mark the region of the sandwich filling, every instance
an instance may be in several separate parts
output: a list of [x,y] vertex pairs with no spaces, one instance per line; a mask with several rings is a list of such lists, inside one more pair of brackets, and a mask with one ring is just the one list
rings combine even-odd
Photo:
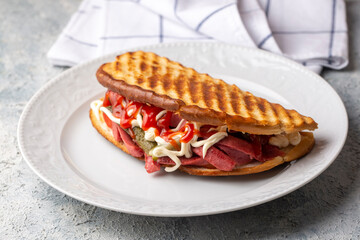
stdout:
[[297,133],[286,135],[255,135],[228,130],[227,126],[213,126],[197,122],[193,122],[182,119],[175,113],[151,105],[130,100],[108,89],[103,100],[96,100],[91,103],[91,108],[96,117],[100,122],[102,119],[111,130],[116,141],[123,142],[132,156],[137,157],[145,157],[145,169],[150,173],[160,170],[160,165],[166,165],[165,171],[170,172],[174,171],[182,165],[189,165],[201,167],[215,168],[225,171],[232,171],[235,167],[247,164],[255,160],[259,162],[263,162],[272,159],[277,156],[284,156],[285,153],[279,149],[291,145],[297,145],[301,140],[301,135]]

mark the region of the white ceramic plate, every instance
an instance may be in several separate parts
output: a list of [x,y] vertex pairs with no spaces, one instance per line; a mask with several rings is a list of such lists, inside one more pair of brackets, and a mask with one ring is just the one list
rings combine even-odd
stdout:
[[144,168],[144,163],[135,159],[118,149],[98,134],[91,124],[88,117],[89,104],[93,100],[103,96],[106,90],[96,81],[95,72],[102,63],[113,60],[120,52],[99,58],[70,69],[50,81],[36,93],[27,105],[19,121],[18,134],[19,145],[24,158],[33,171],[46,182],[58,190],[74,198],[100,207],[133,214],[157,216],[191,216],[221,213],[251,207],[278,198],[299,188],[313,179],[326,169],[336,157],[342,148],[347,134],[348,125],[347,114],[341,99],[325,80],[298,64],[282,57],[258,50],[223,44],[205,43],[179,43],[158,45],[138,48],[145,51],[151,51],[178,61],[201,72],[205,72],[250,91],[257,95],[291,108],[297,109],[300,113],[311,116],[319,123],[319,129],[315,131],[316,145],[309,155],[294,163],[263,173],[250,176],[226,177],[201,177],[191,176],[180,172],[148,174]]

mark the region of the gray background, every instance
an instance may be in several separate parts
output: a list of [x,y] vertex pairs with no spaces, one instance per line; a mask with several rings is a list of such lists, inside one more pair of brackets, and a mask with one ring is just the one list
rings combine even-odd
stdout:
[[37,177],[24,162],[17,145],[16,133],[18,119],[27,102],[36,91],[50,79],[66,69],[50,66],[46,58],[46,53],[78,6],[81,1],[61,0],[57,1],[35,0],[12,1],[0,0],[0,239],[164,239],[221,239],[258,238],[281,239],[285,238],[308,239],[328,239],[333,238],[360,239],[360,226],[359,222],[360,180],[359,172],[360,160],[360,56],[360,1],[347,1],[347,8],[350,42],[350,64],[346,69],[339,71],[325,70],[322,75],[338,92],[345,104],[349,115],[349,134],[344,148],[333,164],[320,176],[302,188],[281,198],[259,206],[235,212],[211,216],[184,218],[163,218],[136,216],[106,210],[77,201],[61,193],[49,186]]

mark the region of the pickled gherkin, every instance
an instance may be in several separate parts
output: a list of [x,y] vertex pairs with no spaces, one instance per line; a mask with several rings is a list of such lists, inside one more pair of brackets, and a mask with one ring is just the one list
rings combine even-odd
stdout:
[[134,127],[133,130],[135,134],[135,140],[138,145],[143,149],[146,154],[149,154],[150,150],[158,145],[156,144],[158,143],[151,141],[149,141],[145,140],[145,134],[144,130],[143,130],[139,127]]

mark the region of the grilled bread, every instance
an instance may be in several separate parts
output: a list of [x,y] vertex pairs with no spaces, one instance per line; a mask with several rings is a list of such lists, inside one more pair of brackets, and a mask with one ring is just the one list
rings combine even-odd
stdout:
[[304,130],[313,130],[317,128],[317,124],[312,118],[304,116],[293,110],[288,110],[278,104],[269,102],[248,92],[243,91],[234,85],[230,85],[219,79],[213,78],[207,74],[198,73],[194,69],[185,67],[178,63],[152,53],[139,51],[129,52],[118,56],[114,62],[103,64],[96,73],[98,81],[107,88],[131,100],[151,104],[169,111],[177,112],[182,118],[192,121],[220,126],[227,125],[229,129],[247,133],[267,135],[296,132]]
[[[205,176],[226,176],[245,175],[257,173],[266,171],[271,169],[286,162],[289,162],[299,158],[306,154],[311,150],[314,145],[315,141],[312,133],[308,132],[303,132],[299,133],[302,135],[301,141],[298,145],[294,146],[290,146],[286,148],[280,149],[286,153],[284,157],[279,156],[265,162],[252,161],[252,163],[241,166],[236,167],[231,171],[222,171],[215,168],[211,168],[191,166],[180,166],[179,170],[187,173],[192,175]],[[129,152],[124,144],[124,143],[115,140],[112,133],[112,129],[108,128],[101,114],[99,116],[99,120],[95,115],[91,108],[89,113],[92,124],[97,131],[109,141],[126,153],[129,154]],[[139,160],[144,160],[144,157],[140,157]]]

